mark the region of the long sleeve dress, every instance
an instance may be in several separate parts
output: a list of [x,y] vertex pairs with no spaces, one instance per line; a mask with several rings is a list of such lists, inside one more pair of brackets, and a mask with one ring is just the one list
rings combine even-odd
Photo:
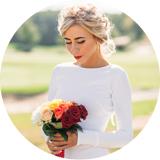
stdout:
[[[129,83],[128,76],[124,69],[119,66],[114,64],[110,64],[106,66],[98,68],[84,68],[72,63],[64,63],[56,66],[54,70],[51,78],[51,82],[49,88],[48,100],[58,99],[62,99],[76,102],[85,106],[88,111],[88,115],[86,120],[79,123],[83,127],[83,132],[78,131],[78,142],[76,146],[70,148],[65,150],[65,158],[75,159],[79,159],[94,158],[106,155],[109,153],[110,148],[118,148],[123,146],[127,144],[132,138],[132,122],[131,99],[131,88]],[[117,130],[112,133],[106,131],[106,127],[110,118],[114,112],[116,118]]]

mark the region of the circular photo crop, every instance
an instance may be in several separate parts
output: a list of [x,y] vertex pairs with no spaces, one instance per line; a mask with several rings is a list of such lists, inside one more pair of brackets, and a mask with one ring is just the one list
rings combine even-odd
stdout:
[[160,83],[160,76],[156,57],[150,41],[147,37],[143,30],[136,22],[123,12],[112,10],[108,11],[91,4],[84,4],[65,7],[49,7],[35,14],[19,27],[8,44],[3,60],[1,74],[2,97],[9,116],[16,127],[28,141],[44,151],[59,157],[73,159],[77,159],[96,158],[110,154],[120,149],[131,142],[143,129],[149,120],[154,110],[157,101]]

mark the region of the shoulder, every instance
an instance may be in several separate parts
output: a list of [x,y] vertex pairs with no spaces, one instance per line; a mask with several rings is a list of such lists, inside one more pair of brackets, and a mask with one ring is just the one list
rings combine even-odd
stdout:
[[54,70],[59,70],[59,69],[67,67],[69,65],[69,61],[67,64],[67,62],[65,63],[60,63],[55,65],[53,69]]
[[69,69],[74,68],[74,66],[72,62],[63,62],[65,63],[60,63],[56,65],[55,66],[53,69],[53,74],[63,73],[61,72],[65,73],[64,72],[69,71]]
[[68,68],[73,67],[73,63],[71,62],[65,62],[63,63],[58,64],[53,68],[56,70],[64,68]]
[[114,78],[119,77],[128,77],[127,71],[122,67],[121,66],[116,64],[112,64],[111,67],[111,71]]

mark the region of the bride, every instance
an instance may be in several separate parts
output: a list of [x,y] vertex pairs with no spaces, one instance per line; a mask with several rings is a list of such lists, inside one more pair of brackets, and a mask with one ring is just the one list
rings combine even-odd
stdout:
[[[88,116],[85,121],[80,123],[83,129],[83,132],[79,132],[72,134],[68,132],[68,141],[64,141],[63,137],[58,134],[51,140],[47,139],[46,143],[52,154],[56,154],[65,149],[65,158],[76,159],[94,158],[106,155],[108,154],[110,148],[118,148],[127,144],[132,138],[131,90],[127,73],[123,68],[115,64],[111,64],[104,55],[104,53],[111,54],[114,50],[114,44],[110,36],[111,25],[107,17],[98,11],[96,7],[92,5],[83,5],[78,6],[74,6],[61,10],[58,21],[58,29],[65,42],[66,48],[75,59],[75,62],[59,64],[54,68],[49,89],[48,100],[59,99],[70,100],[85,105],[88,111]],[[114,113],[115,114],[117,129],[112,133],[105,130],[109,120]]]

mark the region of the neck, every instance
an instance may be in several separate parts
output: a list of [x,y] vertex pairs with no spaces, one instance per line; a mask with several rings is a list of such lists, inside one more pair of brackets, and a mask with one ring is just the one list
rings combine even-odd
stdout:
[[107,61],[101,53],[96,53],[98,54],[93,54],[93,56],[87,61],[83,64],[81,64],[82,67],[89,68],[96,68],[103,67],[109,64],[109,62],[107,62]]

